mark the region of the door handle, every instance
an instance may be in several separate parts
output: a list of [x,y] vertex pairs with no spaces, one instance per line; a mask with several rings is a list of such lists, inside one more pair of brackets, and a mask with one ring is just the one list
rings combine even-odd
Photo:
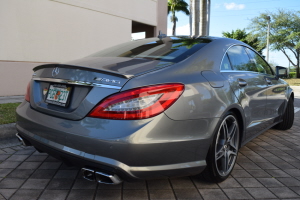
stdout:
[[247,84],[247,83],[244,79],[240,79],[239,77],[238,82],[238,83],[241,87],[245,87]]
[[272,81],[268,78],[265,79],[268,85],[272,85]]

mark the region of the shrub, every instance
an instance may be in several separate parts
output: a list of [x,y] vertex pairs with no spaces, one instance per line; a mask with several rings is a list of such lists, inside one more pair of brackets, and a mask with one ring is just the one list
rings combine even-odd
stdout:
[[296,78],[296,72],[289,72],[289,77],[292,78]]

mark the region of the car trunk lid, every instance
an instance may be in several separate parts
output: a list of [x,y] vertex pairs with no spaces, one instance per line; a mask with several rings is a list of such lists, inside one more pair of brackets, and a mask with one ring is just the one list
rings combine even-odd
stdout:
[[66,119],[77,120],[84,118],[99,102],[109,95],[119,92],[129,79],[135,76],[155,70],[167,65],[168,64],[162,65],[161,62],[157,61],[143,59],[121,58],[86,58],[62,64],[48,64],[35,67],[31,85],[31,107],[40,112],[50,115]]

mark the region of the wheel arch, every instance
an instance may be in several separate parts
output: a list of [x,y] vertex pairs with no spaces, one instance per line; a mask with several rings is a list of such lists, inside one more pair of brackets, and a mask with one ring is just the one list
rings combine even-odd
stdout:
[[[241,147],[242,141],[244,137],[245,118],[243,114],[244,113],[242,107],[238,104],[232,104],[232,105],[228,107],[229,108],[225,110],[221,116],[217,126],[216,127],[213,136],[212,141],[213,141],[216,136],[217,138],[218,131],[223,120],[224,119],[225,119],[227,115],[234,115],[234,116],[238,122],[239,126],[239,139],[240,137],[239,144],[239,148]],[[209,181],[216,182],[220,182],[226,179],[218,178],[218,180],[212,178],[212,173],[214,177],[218,177],[217,176],[216,168],[212,166],[213,158],[212,154],[212,150],[214,146],[212,142],[211,143],[209,149],[209,150],[206,156],[207,166],[202,173],[202,177],[207,180]]]
[[287,93],[286,97],[287,95],[287,102],[291,97],[294,101],[294,94],[293,89],[289,86],[288,85]]
[[217,132],[219,128],[220,124],[222,120],[228,113],[228,112],[232,112],[236,115],[239,125],[239,137],[240,135],[239,148],[240,148],[243,143],[244,139],[245,139],[246,133],[245,124],[246,120],[243,113],[244,113],[243,108],[238,104],[233,104],[227,108],[223,113],[221,116],[217,126],[216,127],[212,136],[211,140]]
[[292,98],[294,102],[294,92],[291,92],[288,99]]
[[229,112],[233,112],[236,115],[238,123],[239,123],[239,138],[240,136],[239,144],[239,148],[240,148],[245,135],[244,131],[245,131],[244,117],[239,109],[235,108],[233,108],[229,110]]
[[219,119],[220,119],[215,128],[211,138],[210,141],[211,144],[213,140],[213,138],[217,133],[222,121],[222,119],[224,119],[229,112],[231,112],[235,114],[237,118],[239,125],[239,132],[240,136],[239,147],[240,148],[242,143],[245,136],[245,118],[243,114],[244,112],[242,107],[238,104],[232,104],[223,112]]
[[236,103],[231,105],[222,113],[221,119],[225,117],[225,114],[226,116],[228,112],[232,112],[236,115],[239,125],[239,135],[240,133],[239,148],[240,148],[243,143],[244,139],[245,139],[246,131],[245,127],[246,120],[244,115],[244,111],[240,104]]

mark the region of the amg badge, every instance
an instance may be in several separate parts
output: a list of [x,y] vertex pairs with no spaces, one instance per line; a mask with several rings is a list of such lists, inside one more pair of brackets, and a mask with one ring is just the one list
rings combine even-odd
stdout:
[[118,80],[113,80],[105,78],[96,78],[98,77],[94,78],[94,80],[108,83],[110,82],[111,83],[120,84],[120,81]]

